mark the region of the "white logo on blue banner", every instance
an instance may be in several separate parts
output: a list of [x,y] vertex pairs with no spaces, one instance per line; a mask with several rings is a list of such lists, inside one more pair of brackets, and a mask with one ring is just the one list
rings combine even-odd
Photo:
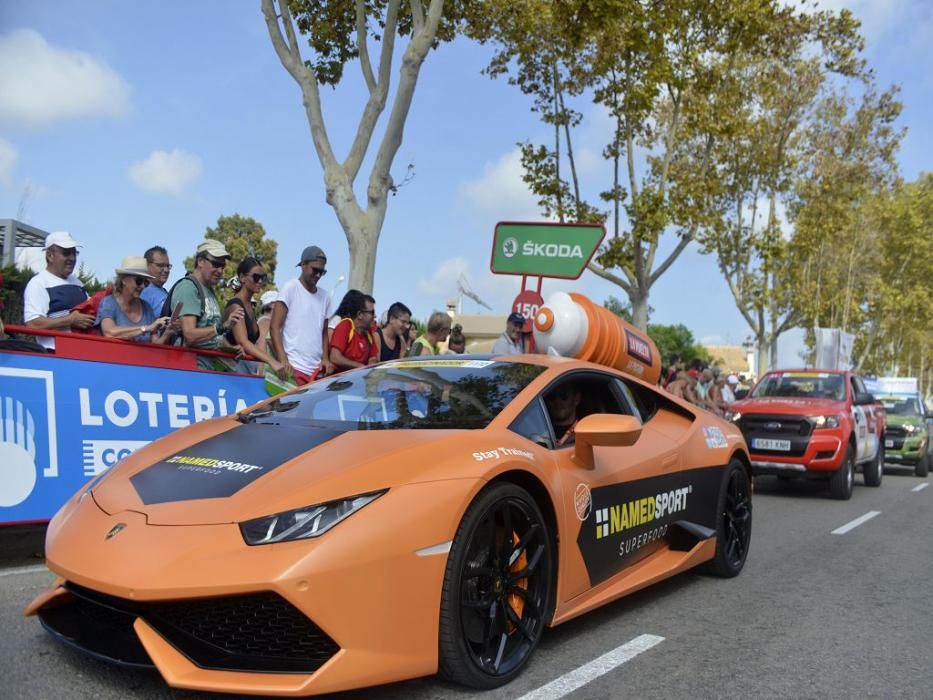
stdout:
[[263,379],[210,372],[199,372],[112,364],[16,353],[0,353],[0,523],[48,520],[87,480],[105,471],[136,450],[178,428],[198,421],[235,412],[268,397]]

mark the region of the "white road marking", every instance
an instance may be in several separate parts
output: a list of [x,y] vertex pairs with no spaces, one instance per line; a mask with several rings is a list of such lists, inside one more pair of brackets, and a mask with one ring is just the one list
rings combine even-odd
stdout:
[[842,526],[832,531],[831,534],[838,535],[843,535],[880,514],[880,511],[869,511],[869,512]]
[[913,492],[918,492],[926,488],[930,484],[927,482],[922,482],[924,483],[919,484],[912,489]]
[[48,572],[48,568],[44,565],[36,565],[25,567],[13,568],[0,571],[0,577],[31,574],[43,572]]
[[571,693],[651,648],[664,641],[664,637],[647,634],[643,634],[590,662],[519,698],[519,700],[556,700]]

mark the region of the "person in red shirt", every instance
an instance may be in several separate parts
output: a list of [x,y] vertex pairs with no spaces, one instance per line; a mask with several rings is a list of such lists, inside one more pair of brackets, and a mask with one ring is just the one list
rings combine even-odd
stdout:
[[379,352],[372,330],[375,313],[373,297],[363,294],[343,301],[347,302],[347,316],[341,319],[334,330],[330,343],[330,359],[338,372],[373,364],[379,361]]

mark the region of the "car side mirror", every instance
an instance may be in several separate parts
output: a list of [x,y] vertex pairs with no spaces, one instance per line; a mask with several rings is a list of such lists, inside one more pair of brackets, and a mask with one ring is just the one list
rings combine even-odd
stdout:
[[868,393],[860,393],[862,392],[856,394],[854,402],[855,405],[867,405],[871,404],[875,402],[874,396]]
[[576,425],[574,431],[575,440],[574,459],[579,465],[590,469],[594,467],[593,446],[608,446],[621,447],[634,445],[640,437],[642,430],[642,424],[634,417],[630,415],[606,414],[592,414],[581,419]]

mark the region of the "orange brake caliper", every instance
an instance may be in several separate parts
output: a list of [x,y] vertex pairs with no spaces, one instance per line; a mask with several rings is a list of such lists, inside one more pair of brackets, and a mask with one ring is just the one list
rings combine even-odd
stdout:
[[[524,599],[518,593],[510,593],[507,598],[508,604],[513,610],[521,620],[524,606]],[[513,572],[521,571],[527,564],[527,555],[525,549],[512,565],[509,570]],[[516,581],[516,586],[523,590],[527,590],[528,586],[527,578],[523,578]],[[513,531],[513,545],[518,544],[520,537]],[[509,622],[508,628],[511,635],[516,629],[513,623]]]

